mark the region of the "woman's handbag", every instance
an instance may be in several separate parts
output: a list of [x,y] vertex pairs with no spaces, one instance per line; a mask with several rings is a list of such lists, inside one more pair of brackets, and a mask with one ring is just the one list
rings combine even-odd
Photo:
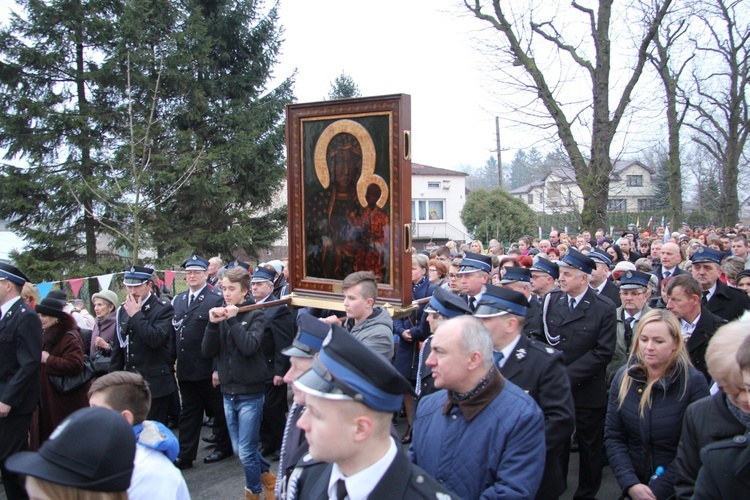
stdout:
[[[52,386],[58,393],[67,394],[79,389],[93,378],[95,374],[94,366],[91,360],[88,356],[84,355],[84,364],[83,369],[80,373],[72,375],[56,376],[58,375],[47,375]],[[66,332],[76,337],[74,338],[81,340],[72,332]],[[83,349],[83,345],[81,341],[81,346]]]
[[111,357],[105,354],[105,351],[99,348],[93,355],[89,357],[89,361],[91,362],[94,373],[97,377],[108,373],[111,359]]

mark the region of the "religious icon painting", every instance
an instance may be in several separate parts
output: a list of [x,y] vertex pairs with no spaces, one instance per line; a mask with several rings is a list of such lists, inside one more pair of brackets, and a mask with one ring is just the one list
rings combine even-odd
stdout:
[[378,300],[396,305],[411,303],[410,271],[411,267],[411,184],[410,95],[400,94],[387,96],[290,105],[287,109],[287,161],[289,222],[290,278],[294,293],[336,297],[341,295],[341,283],[346,276],[357,271],[371,271],[378,281]]

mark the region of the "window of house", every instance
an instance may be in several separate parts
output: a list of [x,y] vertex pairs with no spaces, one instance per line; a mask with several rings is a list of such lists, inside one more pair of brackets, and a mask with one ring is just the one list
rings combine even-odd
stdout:
[[654,210],[654,199],[652,198],[648,198],[646,199],[639,199],[637,200],[638,206],[638,211],[642,212],[645,211],[649,211]]
[[436,188],[434,189],[439,189],[441,186],[440,182],[434,181],[436,182],[430,181],[428,181],[427,186],[427,187],[431,189]]
[[607,208],[609,212],[627,212],[627,199],[609,199]]
[[527,203],[529,204],[533,204],[533,194],[528,194],[527,197]]
[[628,187],[642,187],[643,185],[643,176],[641,175],[627,175],[626,179],[626,183]]
[[413,219],[419,221],[428,221],[444,220],[444,200],[413,200]]

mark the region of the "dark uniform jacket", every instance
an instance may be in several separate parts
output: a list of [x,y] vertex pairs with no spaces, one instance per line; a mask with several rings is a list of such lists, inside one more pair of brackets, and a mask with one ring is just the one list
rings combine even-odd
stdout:
[[676,478],[675,483],[675,494],[677,499],[688,499],[692,497],[696,479],[703,463],[700,452],[706,445],[744,433],[748,430],[732,414],[727,405],[726,396],[722,390],[715,394],[694,403],[688,407],[682,422],[682,431],[675,461]]
[[608,298],[618,307],[622,306],[621,298],[619,292],[619,286],[610,279],[606,279],[604,287],[599,294],[604,296]]
[[[605,370],[614,353],[616,334],[616,308],[612,302],[589,287],[573,311],[569,312],[568,295],[560,290],[551,291],[545,298],[543,305],[543,331],[540,340],[553,346],[562,352],[570,381],[576,408],[604,408],[607,404],[607,389],[605,383]],[[559,336],[559,343],[554,340]]]
[[707,367],[705,359],[705,355],[710,339],[719,327],[727,323],[725,319],[711,313],[705,305],[701,309],[701,315],[692,334],[686,344],[690,359],[694,367],[703,373],[707,380],[711,380]]
[[117,312],[117,329],[126,346],[121,347],[118,338],[114,343],[110,365],[110,372],[121,370],[140,373],[149,384],[152,398],[164,397],[175,391],[176,385],[172,370],[174,359],[174,331],[172,325],[174,311],[170,303],[151,294],[134,316],[130,317],[122,305]]
[[209,321],[209,313],[210,309],[223,306],[223,296],[206,285],[188,308],[190,291],[183,292],[177,295],[172,302],[174,313],[173,323],[176,339],[177,377],[179,381],[197,381],[211,379],[213,370],[212,365],[213,359],[202,355],[201,346],[204,334]]
[[[36,312],[27,305],[20,297],[0,320],[0,402],[12,406],[8,416],[31,414],[38,405],[40,397],[40,374],[42,343],[42,327]],[[0,457],[4,457],[4,449],[0,449]]]
[[282,453],[279,463],[278,480],[283,482],[282,491],[286,491],[286,484],[297,463],[308,453],[309,447],[305,437],[305,432],[295,425],[305,410],[305,406],[294,404],[290,409],[286,425]]
[[738,289],[732,288],[720,281],[716,281],[716,289],[707,304],[707,309],[714,314],[723,318],[728,321],[732,321],[739,318],[745,311],[750,310],[750,297],[744,292]]
[[733,438],[711,444],[701,450],[701,458],[704,465],[701,468],[696,481],[693,499],[699,500],[712,499],[720,500],[725,499],[745,500],[750,499],[750,442],[747,435],[738,435]]
[[505,362],[501,371],[502,375],[522,389],[538,404],[544,415],[545,425],[546,456],[544,473],[536,498],[542,499],[559,497],[565,490],[565,478],[562,473],[561,462],[564,446],[570,439],[575,423],[573,398],[562,355],[559,351],[547,345],[521,335],[513,352]]
[[[401,499],[407,500],[416,499],[457,499],[458,497],[451,494],[420,468],[409,461],[404,452],[399,449],[396,456],[384,475],[369,495],[369,498],[394,500]],[[328,500],[328,484],[333,465],[325,463],[317,463],[304,468],[296,485],[296,495],[289,497],[307,500]],[[439,493],[443,494],[438,497]]]
[[[261,346],[267,365],[267,381],[271,382],[274,376],[284,377],[290,366],[290,358],[280,352],[292,343],[296,331],[295,320],[289,308],[285,304],[276,306],[270,306],[262,309],[265,319],[265,332]],[[263,302],[278,300],[272,293]]]
[[532,293],[528,300],[529,304],[522,333],[529,338],[543,335],[541,324],[541,302],[538,296]]

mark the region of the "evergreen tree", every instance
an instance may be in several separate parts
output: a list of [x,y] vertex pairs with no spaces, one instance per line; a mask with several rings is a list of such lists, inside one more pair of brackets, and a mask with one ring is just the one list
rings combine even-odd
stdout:
[[515,189],[526,184],[527,174],[528,168],[529,168],[527,155],[525,151],[521,149],[519,149],[514,156],[510,166],[510,171],[509,190]]
[[[28,2],[25,17],[15,17],[10,27],[0,34],[0,50],[8,63],[0,63],[0,103],[4,112],[0,122],[0,144],[8,147],[8,156],[25,158],[31,168],[3,167],[0,184],[6,194],[0,201],[0,217],[14,220],[13,227],[27,238],[40,267],[59,268],[80,259],[79,241],[85,241],[89,257],[95,259],[96,232],[113,230],[113,234],[132,235],[138,226],[160,257],[185,250],[211,254],[241,250],[251,254],[270,246],[285,227],[286,209],[270,207],[285,175],[283,159],[285,105],[293,101],[291,77],[272,89],[266,88],[281,45],[277,8],[264,11],[257,3],[243,0],[135,0],[108,5],[102,0],[99,5],[55,2],[49,6]],[[148,173],[137,178],[134,174],[136,166]],[[148,210],[128,210],[138,202]],[[48,266],[50,258],[62,263]]]
[[[21,160],[23,167],[6,164],[0,167],[0,189],[4,192],[0,202],[0,217],[11,220],[11,228],[24,236],[29,243],[27,270],[35,278],[50,277],[44,272],[35,272],[47,268],[67,269],[81,265],[81,254],[90,265],[96,263],[96,232],[98,228],[93,195],[85,188],[84,180],[93,177],[101,168],[106,131],[99,126],[100,118],[109,112],[92,102],[92,90],[97,88],[101,79],[98,62],[106,54],[115,29],[114,19],[121,8],[118,0],[54,0],[46,3],[23,0],[18,4],[25,10],[23,15],[12,14],[9,24],[0,30],[0,49],[3,59],[0,63],[0,146],[7,148],[6,160]],[[43,261],[55,262],[51,266]]]
[[357,85],[351,77],[342,72],[343,73],[332,82],[328,96],[328,100],[335,100],[340,99],[361,97],[361,93]]
[[[276,6],[263,13],[257,3],[244,0],[192,0],[187,3],[185,26],[178,39],[175,53],[178,64],[168,64],[186,77],[167,83],[168,110],[173,111],[166,117],[173,133],[166,146],[183,154],[175,167],[178,173],[204,149],[198,169],[168,203],[162,205],[153,214],[152,239],[161,256],[177,251],[189,249],[206,255],[243,250],[252,255],[261,249],[270,247],[280,235],[286,223],[286,207],[270,208],[285,176],[283,149],[285,144],[284,118],[285,106],[293,101],[291,77],[272,90],[266,88],[281,45],[281,34]],[[155,185],[153,190],[168,189],[174,181],[174,174],[165,186]]]

